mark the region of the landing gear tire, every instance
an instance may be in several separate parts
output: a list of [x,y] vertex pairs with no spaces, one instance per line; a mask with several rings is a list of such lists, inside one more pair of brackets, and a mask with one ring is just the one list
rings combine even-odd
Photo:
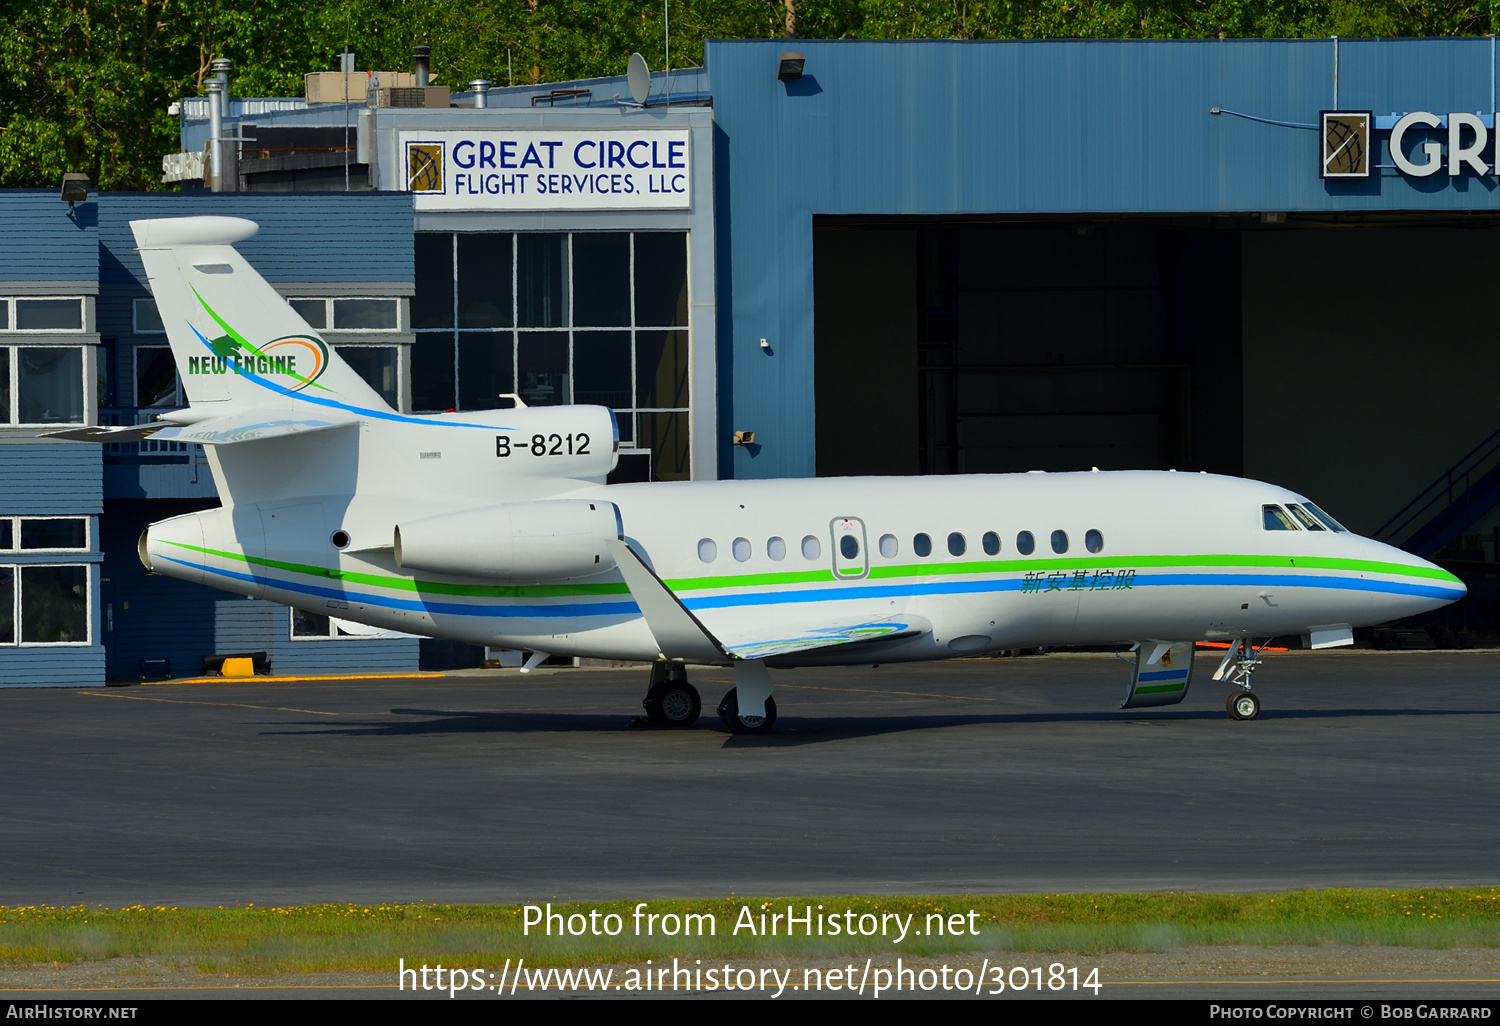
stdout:
[[765,702],[765,717],[741,716],[738,708],[737,689],[731,689],[724,697],[719,706],[717,712],[724,727],[732,733],[743,734],[767,734],[773,729],[777,716],[777,711],[774,698],[768,697]]
[[670,728],[682,729],[692,726],[699,718],[702,706],[701,697],[696,689],[684,680],[660,683],[652,687],[643,703],[652,724]]
[[1260,700],[1254,693],[1245,691],[1230,694],[1226,702],[1226,710],[1233,719],[1240,720],[1252,720],[1256,718],[1260,710]]

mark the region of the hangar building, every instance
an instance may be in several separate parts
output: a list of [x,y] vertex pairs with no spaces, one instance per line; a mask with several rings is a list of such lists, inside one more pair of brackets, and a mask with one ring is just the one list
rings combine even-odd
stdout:
[[[620,480],[1149,468],[1245,474],[1305,491],[1356,530],[1454,560],[1476,574],[1496,559],[1500,424],[1488,398],[1500,368],[1485,284],[1500,272],[1495,39],[1426,40],[709,42],[704,67],[656,75],[646,105],[632,104],[624,78],[454,92],[405,74],[354,75],[353,103],[315,74],[303,98],[228,98],[221,115],[218,192],[202,187],[210,101],[181,102],[182,151],[163,162],[181,192],[99,195],[70,207],[49,191],[0,193],[0,213],[13,243],[0,259],[0,659],[0,684],[67,684],[198,670],[205,656],[263,651],[274,672],[414,670],[421,648],[415,639],[354,636],[332,618],[144,576],[132,550],[144,523],[216,501],[200,452],[55,443],[37,436],[59,423],[133,423],[182,401],[129,237],[130,218],[230,212],[263,224],[244,253],[397,407],[414,412],[577,401],[614,407],[626,446]],[[1477,587],[1465,616],[1495,618]]]

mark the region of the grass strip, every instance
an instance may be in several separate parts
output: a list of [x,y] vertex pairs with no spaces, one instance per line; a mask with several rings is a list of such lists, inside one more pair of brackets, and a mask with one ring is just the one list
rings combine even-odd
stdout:
[[[1242,893],[1160,892],[1021,895],[744,897],[648,901],[637,936],[634,901],[552,904],[552,912],[587,930],[583,935],[547,936],[538,926],[524,932],[525,906],[415,904],[195,907],[0,906],[0,962],[8,964],[71,963],[127,956],[162,959],[204,971],[248,973],[337,970],[390,970],[401,957],[407,961],[491,967],[522,956],[533,966],[597,964],[664,958],[752,958],[890,954],[917,957],[969,951],[1125,952],[1160,951],[1190,945],[1381,945],[1428,948],[1500,947],[1500,888],[1446,888],[1418,890],[1333,889]],[[663,935],[689,913],[712,916],[712,930],[699,918],[702,935]],[[785,931],[788,905],[798,919],[813,909],[812,937],[799,920],[792,936]],[[817,935],[818,916],[839,918],[841,936]],[[619,917],[618,936],[595,935],[585,921],[612,928],[611,913]],[[910,917],[907,936],[897,944],[894,916]]]

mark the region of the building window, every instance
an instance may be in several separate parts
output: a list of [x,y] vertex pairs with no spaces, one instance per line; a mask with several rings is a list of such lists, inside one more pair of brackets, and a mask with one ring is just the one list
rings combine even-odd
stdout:
[[134,350],[135,372],[135,406],[140,407],[176,408],[184,405],[176,366],[170,346],[137,346]]
[[41,297],[35,298],[0,298],[0,331],[25,332],[82,332],[84,328],[84,301],[82,297]]
[[496,409],[509,403],[500,397],[516,393],[526,405],[594,404],[615,410],[623,448],[649,449],[654,480],[689,478],[688,371],[690,331],[688,314],[687,235],[681,232],[594,233],[419,233],[416,237],[416,292],[413,304],[412,403],[417,411]]
[[291,607],[290,611],[290,639],[294,641],[349,640],[374,640],[411,637],[413,636],[338,620],[327,615]]
[[398,349],[393,346],[336,345],[335,350],[393,409],[398,408],[398,387],[397,383]]
[[289,305],[313,328],[320,331],[381,332],[395,332],[399,330],[400,300],[393,298],[298,298],[288,299]]
[[89,551],[88,517],[7,517],[0,520],[0,550],[21,551]]
[[165,333],[164,325],[154,298],[134,298],[132,306],[134,334],[156,334]]
[[0,565],[0,645],[77,645],[89,643],[90,603],[88,567],[83,565]]
[[84,363],[82,346],[0,346],[0,425],[79,423],[83,421]]

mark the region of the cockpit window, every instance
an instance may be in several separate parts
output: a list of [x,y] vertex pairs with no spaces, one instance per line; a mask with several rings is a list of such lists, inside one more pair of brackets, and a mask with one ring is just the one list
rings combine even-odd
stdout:
[[1293,531],[1298,529],[1294,521],[1280,506],[1273,504],[1265,504],[1263,508],[1263,517],[1264,529],[1276,531],[1282,530]]
[[1344,527],[1336,521],[1318,506],[1311,502],[1306,502],[1305,506],[1314,516],[1331,530],[1337,532],[1347,533],[1348,529]]
[[1288,503],[1287,507],[1306,530],[1313,531],[1325,531],[1325,527],[1309,513],[1297,504]]

